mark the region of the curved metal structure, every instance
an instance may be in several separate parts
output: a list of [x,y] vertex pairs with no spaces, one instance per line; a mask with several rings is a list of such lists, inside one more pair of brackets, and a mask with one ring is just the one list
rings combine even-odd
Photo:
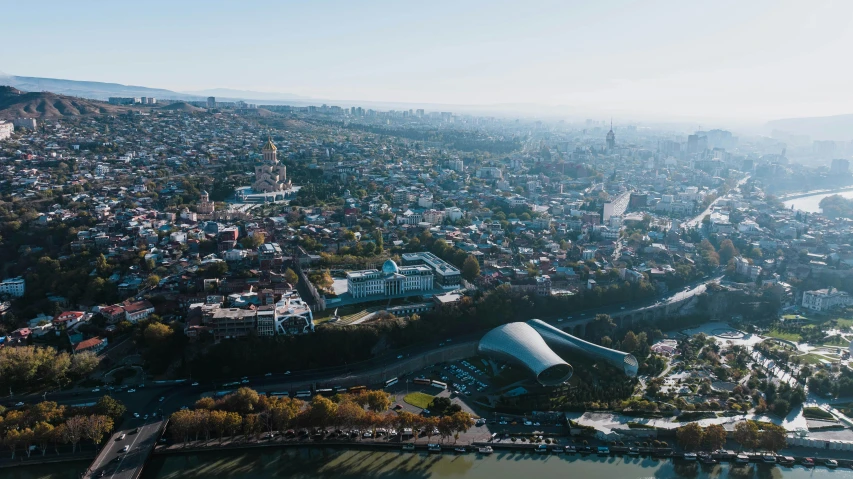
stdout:
[[551,350],[541,336],[528,324],[521,322],[516,322],[503,325],[491,330],[480,340],[477,350],[481,354],[521,365],[532,371],[540,384],[547,386],[555,386],[563,383],[571,378],[573,371],[572,367]]
[[638,362],[633,355],[594,344],[580,339],[542,321],[537,319],[532,319],[526,323],[539,334],[547,345],[559,352],[563,352],[579,354],[604,361],[623,371],[628,377],[636,377],[638,370]]

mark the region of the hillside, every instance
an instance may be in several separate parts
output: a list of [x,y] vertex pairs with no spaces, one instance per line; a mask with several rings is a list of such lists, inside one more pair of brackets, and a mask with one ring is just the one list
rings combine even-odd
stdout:
[[194,106],[182,101],[177,101],[161,107],[160,109],[165,110],[177,111],[192,112],[201,112],[206,110]]
[[106,100],[110,97],[154,97],[160,99],[166,99],[203,100],[201,96],[195,97],[185,94],[163,89],[103,82],[69,80],[48,78],[16,76],[0,76],[0,84],[10,85],[20,90],[35,92],[48,91],[63,95],[76,96],[101,100]]
[[46,92],[23,92],[9,86],[0,86],[0,118],[6,119],[23,117],[34,118],[57,118],[104,114],[116,114],[126,112],[130,108],[111,105],[103,102],[83,99]]

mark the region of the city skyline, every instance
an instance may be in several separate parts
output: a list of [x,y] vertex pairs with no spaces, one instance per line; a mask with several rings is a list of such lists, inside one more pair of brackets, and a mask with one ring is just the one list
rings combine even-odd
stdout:
[[[472,2],[461,5],[439,2],[404,9],[378,1],[362,6],[336,2],[308,5],[255,2],[241,6],[187,2],[175,5],[155,2],[142,9],[130,4],[99,5],[97,9],[49,2],[37,11],[22,3],[6,8],[15,18],[38,16],[44,28],[29,41],[0,55],[0,68],[5,74],[122,83],[188,92],[219,88],[283,93],[316,99],[454,105],[500,105],[516,111],[584,116],[613,115],[623,118],[696,120],[713,119],[754,122],[780,118],[853,113],[853,102],[844,95],[851,68],[840,60],[851,39],[851,5],[815,1],[806,7],[796,2],[723,2],[699,7],[666,1],[644,3],[617,1],[591,5],[574,2],[538,2],[521,4]],[[9,35],[29,35],[29,23],[19,22],[8,27]],[[71,36],[61,23],[73,16],[79,29]]]

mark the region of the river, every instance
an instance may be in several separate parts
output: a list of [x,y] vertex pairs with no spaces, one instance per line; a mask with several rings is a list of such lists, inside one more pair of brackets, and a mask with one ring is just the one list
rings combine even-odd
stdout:
[[[565,479],[570,477],[619,479],[648,478],[725,479],[840,478],[853,478],[853,471],[846,469],[830,470],[823,467],[808,469],[798,466],[791,468],[761,464],[738,466],[727,463],[709,466],[697,463],[624,456],[536,455],[532,453],[496,452],[491,456],[440,454],[364,451],[312,448],[271,449],[240,451],[214,451],[182,455],[153,456],[144,471],[141,479],[204,479],[213,478],[254,479],[280,478],[299,479],[362,479],[367,478],[400,479],[454,478],[477,479]],[[73,479],[87,466],[76,463],[6,469],[0,469],[2,479]]]
[[834,195],[839,195],[845,198],[853,199],[853,190],[845,191],[830,193],[822,193],[784,201],[785,208],[789,209],[793,206],[795,210],[812,213],[817,213],[821,212],[819,204],[823,198]]

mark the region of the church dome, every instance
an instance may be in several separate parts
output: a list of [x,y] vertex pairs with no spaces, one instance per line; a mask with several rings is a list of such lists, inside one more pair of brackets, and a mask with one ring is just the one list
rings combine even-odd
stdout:
[[383,273],[392,274],[396,274],[400,271],[397,265],[393,260],[389,259],[384,262],[382,269]]
[[275,151],[278,149],[277,148],[269,137],[268,140],[264,146],[262,150],[263,151]]

